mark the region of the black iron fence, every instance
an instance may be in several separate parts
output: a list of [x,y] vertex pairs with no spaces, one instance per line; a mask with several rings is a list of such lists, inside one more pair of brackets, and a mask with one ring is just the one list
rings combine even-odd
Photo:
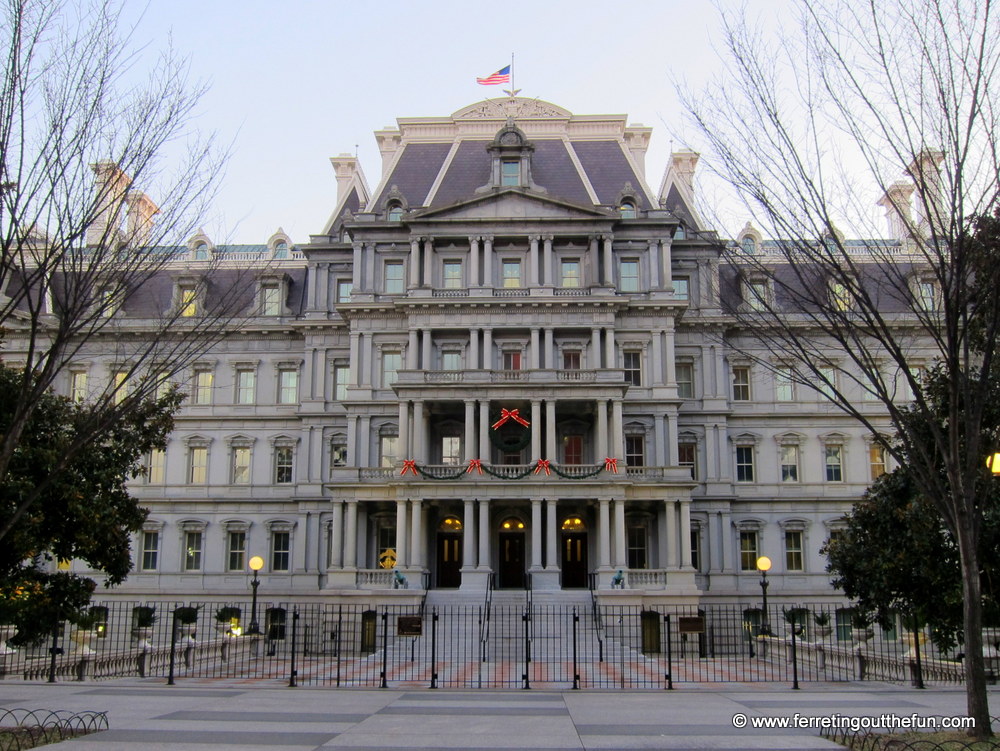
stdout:
[[767,613],[734,605],[712,605],[701,608],[666,606],[563,606],[554,604],[446,606],[426,610],[419,606],[258,603],[257,629],[252,629],[250,603],[146,603],[115,602],[97,605],[98,625],[85,633],[60,624],[46,643],[0,654],[0,674],[40,680],[81,680],[132,676],[183,679],[247,679],[334,687],[579,688],[668,689],[687,682],[776,682],[874,680],[921,683],[962,682],[962,663],[952,655],[941,654],[919,633],[852,626],[844,606],[813,606],[791,610],[777,606]]

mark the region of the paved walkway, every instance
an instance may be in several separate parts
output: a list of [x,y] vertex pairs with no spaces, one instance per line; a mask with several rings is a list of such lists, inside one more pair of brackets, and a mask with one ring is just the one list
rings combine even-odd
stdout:
[[[667,750],[840,749],[809,729],[770,730],[734,727],[734,716],[749,718],[807,716],[863,717],[892,713],[904,716],[964,715],[965,697],[961,688],[919,690],[884,684],[808,684],[800,691],[767,684],[735,684],[721,689],[685,686],[673,691],[637,692],[563,691],[339,690],[230,683],[164,685],[162,680],[133,680],[82,684],[46,684],[5,680],[0,683],[0,708],[16,707],[108,711],[110,730],[53,746],[69,751],[246,751],[254,748],[288,751],[347,749],[374,751],[538,749]],[[993,690],[992,706],[1000,706],[1000,691]]]

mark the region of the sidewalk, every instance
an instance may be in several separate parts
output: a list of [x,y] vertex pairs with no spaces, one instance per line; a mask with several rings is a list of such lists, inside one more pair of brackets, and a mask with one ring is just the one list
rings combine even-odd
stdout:
[[[234,681],[165,686],[161,679],[150,681],[137,679],[85,684],[0,681],[0,708],[16,707],[107,711],[110,730],[56,745],[68,751],[245,751],[249,748],[289,751],[348,748],[357,751],[409,751],[417,749],[460,749],[464,751],[507,749],[601,749],[621,751],[640,749],[703,750],[797,749],[802,750],[843,748],[820,738],[816,729],[766,730],[734,727],[733,717],[740,712],[749,718],[833,715],[849,717],[893,713],[901,715],[964,715],[965,695],[960,688],[917,690],[893,685],[865,683],[808,684],[798,692],[783,686],[738,684],[724,690],[685,686],[673,691],[626,692],[578,691],[337,690],[239,684]],[[1000,693],[991,690],[993,704],[1000,700]]]

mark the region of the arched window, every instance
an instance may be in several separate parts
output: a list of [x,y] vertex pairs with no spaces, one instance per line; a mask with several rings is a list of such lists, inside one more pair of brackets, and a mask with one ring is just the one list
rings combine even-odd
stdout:
[[198,244],[195,248],[194,257],[195,260],[208,260],[209,256],[209,252],[208,245],[203,242]]
[[756,239],[751,235],[745,235],[741,241],[742,248],[745,253],[752,254],[756,252]]
[[632,219],[636,218],[636,209],[635,204],[630,201],[623,201],[620,207],[620,214],[622,219]]
[[397,203],[393,203],[388,206],[387,213],[387,219],[391,222],[401,222],[403,214],[403,209],[401,205]]
[[447,516],[440,524],[438,528],[439,532],[460,532],[463,527],[461,520],[454,516]]
[[579,532],[586,531],[586,525],[580,517],[572,516],[564,520],[561,525],[561,530],[565,532]]
[[501,531],[519,531],[524,530],[525,526],[524,522],[514,517],[510,517],[501,522]]
[[289,257],[288,243],[281,241],[274,246],[274,259],[279,260],[283,260]]

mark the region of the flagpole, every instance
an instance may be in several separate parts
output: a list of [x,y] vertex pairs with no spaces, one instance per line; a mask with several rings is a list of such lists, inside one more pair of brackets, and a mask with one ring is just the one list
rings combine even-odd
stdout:
[[513,70],[514,58],[514,54],[512,51],[511,56],[510,79],[510,86],[511,96],[513,99],[514,93],[516,90],[514,86],[514,75]]

